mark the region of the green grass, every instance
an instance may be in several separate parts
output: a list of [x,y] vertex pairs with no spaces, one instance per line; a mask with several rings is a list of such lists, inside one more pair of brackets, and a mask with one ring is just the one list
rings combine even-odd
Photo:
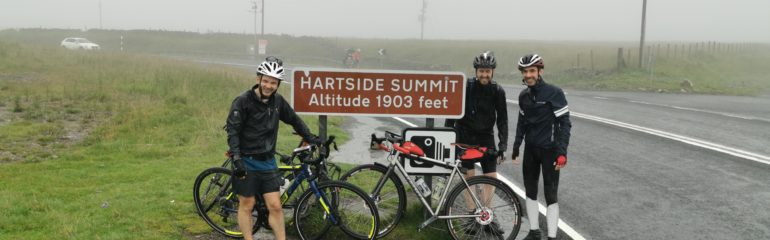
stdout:
[[[283,57],[286,63],[315,66],[342,67],[341,62],[346,48],[362,48],[361,68],[382,68],[409,70],[448,70],[465,72],[469,77],[474,75],[471,63],[473,57],[483,50],[494,50],[498,60],[498,68],[495,73],[496,80],[503,83],[518,84],[521,77],[515,65],[518,58],[527,53],[538,53],[545,57],[546,65],[546,79],[563,87],[594,90],[653,91],[660,89],[671,92],[679,91],[679,84],[687,78],[694,83],[695,91],[700,93],[746,95],[767,94],[770,90],[770,81],[766,77],[770,72],[764,65],[770,58],[770,47],[766,44],[742,45],[743,49],[727,51],[706,51],[697,43],[648,42],[656,54],[653,64],[652,78],[648,69],[638,69],[638,42],[594,42],[483,40],[423,40],[407,39],[401,40],[301,37],[294,37],[286,35],[266,35],[269,54]],[[120,36],[124,36],[126,51],[137,53],[184,55],[231,59],[252,59],[247,52],[247,46],[253,43],[253,35],[139,30],[124,31],[116,30],[93,30],[85,31],[62,29],[23,29],[0,31],[0,39],[56,47],[63,38],[71,36],[83,36],[101,44],[106,52],[120,49]],[[623,48],[624,58],[628,68],[616,70],[618,48]],[[691,46],[700,46],[690,54],[682,54],[683,45],[687,49]],[[387,49],[388,54],[382,58],[376,53],[379,48]],[[674,46],[679,47],[675,55]]]
[[[202,66],[114,52],[76,52],[0,41],[0,102],[5,103],[0,112],[10,123],[0,123],[0,157],[6,157],[0,165],[0,231],[0,239],[38,239],[51,237],[69,239],[174,239],[212,231],[195,213],[191,193],[194,177],[203,169],[219,165],[227,148],[222,126],[232,99],[253,84],[253,75],[234,69]],[[280,137],[278,148],[288,152],[298,140],[294,137]],[[344,132],[337,127],[342,118],[330,118],[330,133],[346,139]],[[313,130],[318,124],[314,117],[303,117]],[[291,127],[282,126],[279,136],[290,136]],[[21,111],[13,112],[15,102],[19,103]],[[83,134],[81,138],[70,138],[74,134]]]

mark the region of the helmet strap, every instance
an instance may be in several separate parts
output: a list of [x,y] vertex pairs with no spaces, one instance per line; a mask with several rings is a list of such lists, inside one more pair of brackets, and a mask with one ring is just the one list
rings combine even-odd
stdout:
[[264,93],[261,85],[259,85],[258,89],[261,101],[262,100],[264,100],[269,99],[270,95],[269,97],[266,93]]

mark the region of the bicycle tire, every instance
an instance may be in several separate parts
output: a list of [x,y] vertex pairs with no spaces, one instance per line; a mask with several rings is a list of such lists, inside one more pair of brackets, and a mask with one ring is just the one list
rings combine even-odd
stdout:
[[[326,199],[320,202],[316,193],[312,188],[304,193],[299,199],[297,206],[294,210],[294,224],[301,239],[306,240],[311,240],[324,239],[329,232],[333,224],[326,212],[330,212],[338,221],[338,225],[345,235],[358,239],[376,239],[378,231],[379,218],[376,206],[373,200],[361,189],[349,183],[338,181],[327,181],[322,183],[318,183],[316,188],[322,195],[320,199]],[[365,225],[364,229],[352,229],[352,223],[360,223]],[[359,213],[367,215],[360,215],[355,212],[356,208],[347,204],[355,205],[362,204]],[[352,194],[353,198],[348,199],[346,194]],[[314,230],[318,233],[309,233]],[[345,224],[347,221],[351,224]]]
[[391,174],[383,187],[379,193],[374,193],[376,185],[381,177],[386,174],[388,167],[376,164],[365,164],[352,168],[340,177],[340,181],[349,182],[367,191],[374,201],[377,206],[380,219],[380,224],[378,238],[383,238],[393,231],[405,214],[407,203],[406,191],[401,180],[395,172]]
[[[231,181],[232,171],[226,168],[216,167],[207,169],[201,172],[196,178],[193,189],[193,195],[197,213],[203,218],[205,222],[217,232],[231,238],[242,238],[243,235],[238,226],[237,221],[238,198],[232,192],[232,185]],[[252,233],[257,232],[261,226],[261,224],[266,218],[258,212],[252,215],[254,225],[252,229]],[[202,187],[206,190],[201,194]],[[215,219],[220,216],[222,220]]]
[[[464,184],[460,183],[455,185],[452,189],[445,203],[445,207],[442,211],[442,215],[453,215],[453,211],[457,215],[469,214],[470,210],[476,213],[483,212],[488,213],[487,217],[463,218],[446,219],[447,227],[453,239],[498,239],[511,240],[515,239],[518,234],[521,224],[522,211],[519,199],[510,187],[498,179],[486,176],[475,176],[467,179],[468,184],[473,191],[479,193],[475,194],[480,201],[484,201],[482,194],[483,185],[488,185],[494,187],[494,192],[491,192],[485,209],[479,209],[474,206],[469,210],[467,206],[473,203],[468,203],[465,196],[461,196],[467,189]],[[504,232],[497,232],[497,230],[490,226],[492,221],[496,221]]]

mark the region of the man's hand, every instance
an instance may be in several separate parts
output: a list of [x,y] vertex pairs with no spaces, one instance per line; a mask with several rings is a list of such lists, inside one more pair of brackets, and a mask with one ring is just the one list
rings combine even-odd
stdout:
[[326,149],[324,145],[320,144],[319,145],[315,145],[317,146],[317,150],[320,156],[324,158],[328,157],[329,153],[328,149]]
[[567,162],[567,157],[564,155],[559,155],[554,163],[555,167],[555,170],[558,171],[566,166]]
[[500,150],[499,151],[498,150],[496,154],[497,156],[497,163],[498,165],[505,161],[504,151]]
[[233,157],[233,161],[235,168],[234,175],[237,177],[241,179],[245,179],[246,174],[247,174],[245,166],[242,159],[241,158],[240,154],[234,154]]
[[308,139],[305,139],[305,141],[312,145],[319,146],[323,144],[323,143],[320,137],[316,136],[313,136]]
[[520,153],[518,148],[514,148],[511,158],[512,159],[512,163],[515,167],[515,165],[519,165],[520,161],[519,162],[518,157]]

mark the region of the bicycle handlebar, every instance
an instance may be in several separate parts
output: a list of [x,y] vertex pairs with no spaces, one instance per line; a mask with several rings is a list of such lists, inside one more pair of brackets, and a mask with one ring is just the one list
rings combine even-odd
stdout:
[[389,131],[385,131],[385,139],[390,142],[393,143],[400,143],[403,139],[401,135]]
[[[300,160],[304,163],[313,164],[318,163],[329,157],[330,151],[330,146],[333,146],[335,150],[339,150],[338,149],[335,139],[337,138],[333,135],[328,138],[326,142],[325,142],[319,146],[312,144],[302,147],[295,149],[293,154],[300,155]],[[311,153],[319,149],[319,157],[313,158]],[[317,148],[320,147],[320,149]]]

